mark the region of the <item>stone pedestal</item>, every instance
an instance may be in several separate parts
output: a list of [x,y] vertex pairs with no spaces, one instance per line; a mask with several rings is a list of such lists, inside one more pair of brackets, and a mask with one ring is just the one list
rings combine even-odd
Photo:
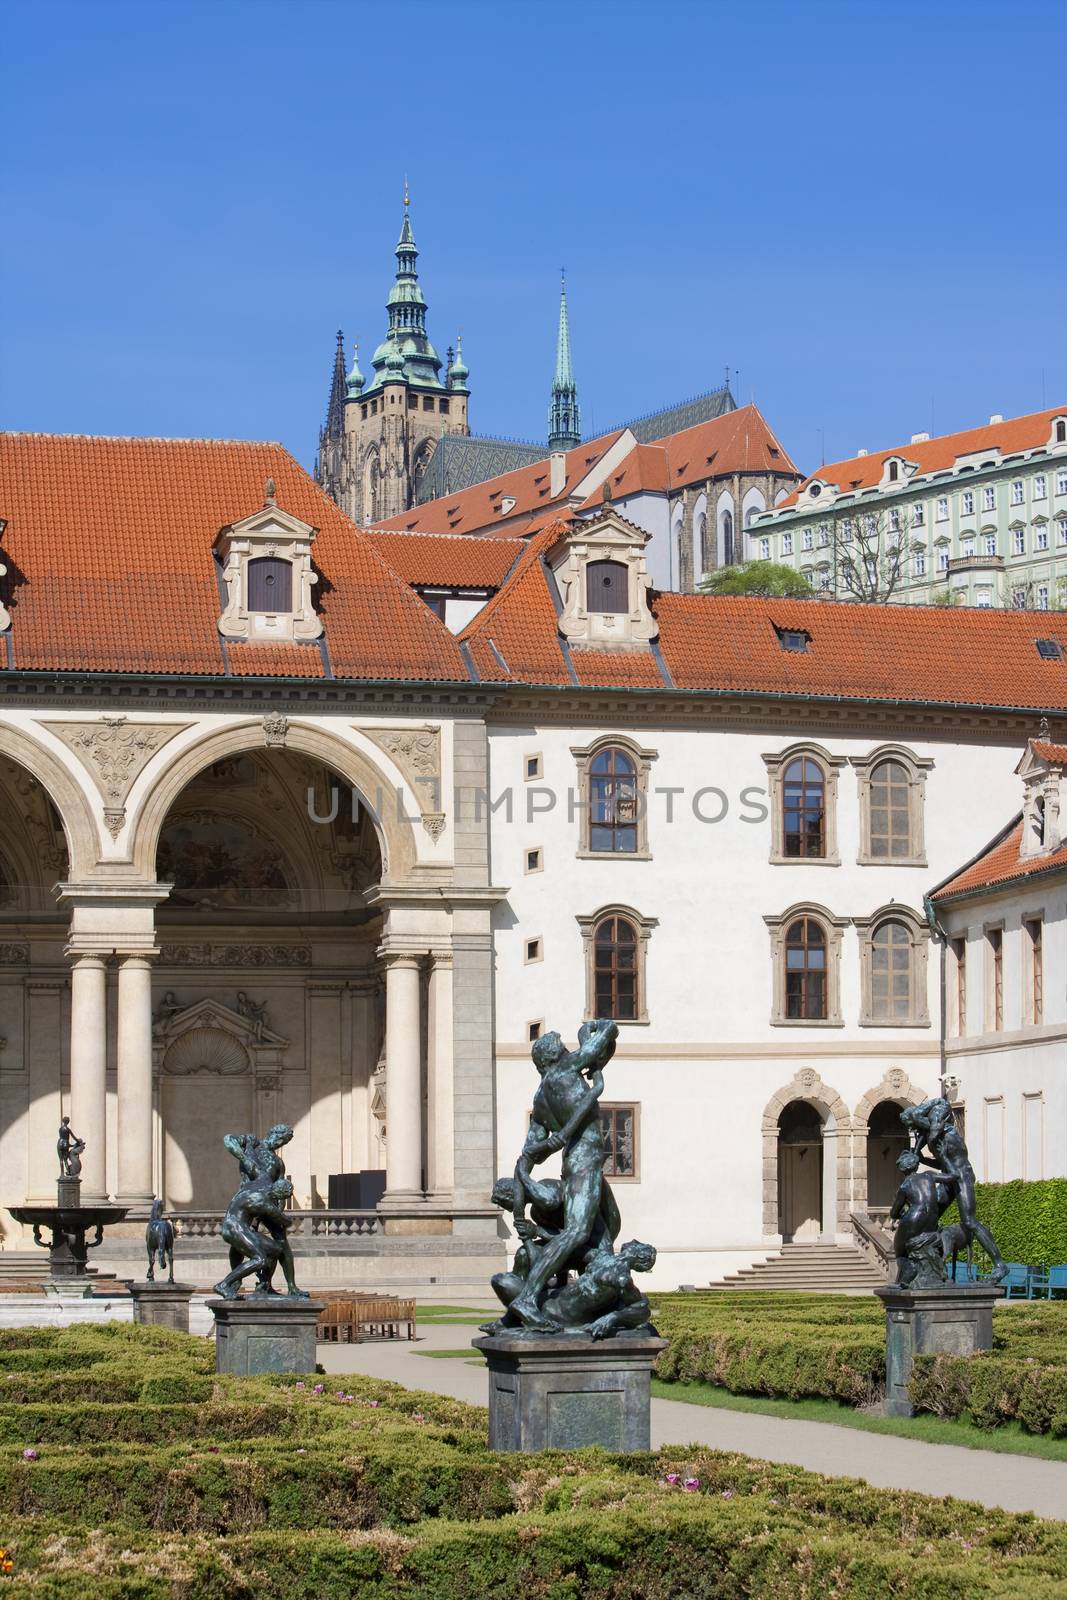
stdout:
[[316,1327],[324,1307],[322,1302],[277,1296],[251,1296],[232,1300],[213,1298],[206,1302],[215,1320],[217,1372],[243,1376],[272,1372],[314,1373],[316,1363]]
[[185,1284],[144,1280],[130,1283],[130,1292],[133,1302],[133,1320],[138,1323],[167,1327],[183,1332],[189,1333],[189,1304],[196,1287]]
[[81,1203],[81,1179],[76,1177],[60,1177],[57,1181],[57,1204],[60,1209],[79,1208]]
[[531,1452],[547,1449],[573,1449],[597,1444],[616,1453],[650,1449],[650,1377],[654,1361],[667,1342],[657,1337],[621,1337],[600,1341],[564,1336],[531,1338],[503,1335],[476,1338],[472,1345],[484,1355],[489,1369],[489,1446],[494,1450]]
[[885,1414],[906,1417],[915,1414],[907,1390],[915,1355],[944,1353],[965,1356],[992,1348],[992,1314],[994,1303],[1005,1295],[1002,1287],[983,1283],[954,1285],[950,1283],[935,1289],[910,1289],[897,1286],[879,1286],[874,1291],[886,1308],[887,1376]]

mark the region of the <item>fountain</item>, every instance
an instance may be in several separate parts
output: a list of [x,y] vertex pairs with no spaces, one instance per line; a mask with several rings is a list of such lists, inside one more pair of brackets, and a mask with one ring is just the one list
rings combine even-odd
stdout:
[[[57,1147],[60,1163],[56,1205],[30,1204],[8,1208],[15,1220],[32,1227],[35,1244],[49,1250],[50,1281],[46,1288],[47,1292],[86,1297],[92,1293],[92,1281],[88,1274],[87,1251],[102,1243],[104,1227],[125,1220],[128,1207],[104,1203],[82,1206],[80,1201],[81,1179],[81,1155],[86,1145],[70,1130],[69,1117],[63,1117]],[[51,1238],[46,1242],[41,1233],[42,1227],[50,1230]],[[86,1239],[94,1231],[96,1238]]]

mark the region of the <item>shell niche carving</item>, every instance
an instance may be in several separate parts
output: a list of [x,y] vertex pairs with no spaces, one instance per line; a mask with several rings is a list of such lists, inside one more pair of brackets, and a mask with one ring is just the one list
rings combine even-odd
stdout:
[[163,1070],[169,1074],[186,1075],[204,1073],[222,1076],[244,1073],[249,1067],[249,1056],[238,1040],[222,1029],[201,1027],[191,1029],[178,1037],[168,1048],[163,1059]]

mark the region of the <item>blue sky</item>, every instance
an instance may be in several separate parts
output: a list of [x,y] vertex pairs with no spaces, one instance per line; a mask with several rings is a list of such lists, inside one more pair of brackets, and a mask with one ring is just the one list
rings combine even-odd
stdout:
[[462,328],[474,431],[543,439],[554,349],[559,265],[567,267],[575,361],[586,434],[717,384],[729,364],[739,400],[755,399],[801,467],[900,441],[921,428],[942,432],[1062,402],[1067,394],[1067,248],[1062,81],[1067,9],[1059,0],[1016,3],[689,3],[685,0],[371,4],[326,0],[189,0],[180,3],[24,3],[6,10],[0,425],[49,431],[279,438],[309,464],[325,404],[336,327],[368,357],[382,335],[406,172],[432,336],[441,351]]

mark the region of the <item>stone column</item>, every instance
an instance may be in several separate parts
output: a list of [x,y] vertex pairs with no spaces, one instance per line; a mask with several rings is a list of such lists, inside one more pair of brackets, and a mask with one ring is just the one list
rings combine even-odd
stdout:
[[117,1063],[118,1151],[118,1201],[147,1215],[153,1195],[153,1124],[151,958],[144,954],[120,956],[118,984]]
[[26,1200],[55,1202],[58,1167],[56,1148],[61,1115],[61,1067],[63,1048],[62,1008],[64,983],[57,979],[42,980],[30,977],[26,986],[27,1019],[25,1057],[28,1067],[29,1092]]
[[454,1188],[454,1146],[453,1029],[453,989],[452,954],[448,952],[434,952],[430,969],[428,1001],[427,1187],[431,1200],[446,1203],[452,1201]]
[[422,1142],[420,958],[414,954],[386,954],[386,1190],[383,1203],[403,1206],[423,1200],[422,1161]]
[[82,1202],[87,1204],[106,1200],[106,1021],[107,977],[105,960],[99,955],[72,952],[70,1040],[70,1114],[73,1130],[87,1145],[82,1157]]

